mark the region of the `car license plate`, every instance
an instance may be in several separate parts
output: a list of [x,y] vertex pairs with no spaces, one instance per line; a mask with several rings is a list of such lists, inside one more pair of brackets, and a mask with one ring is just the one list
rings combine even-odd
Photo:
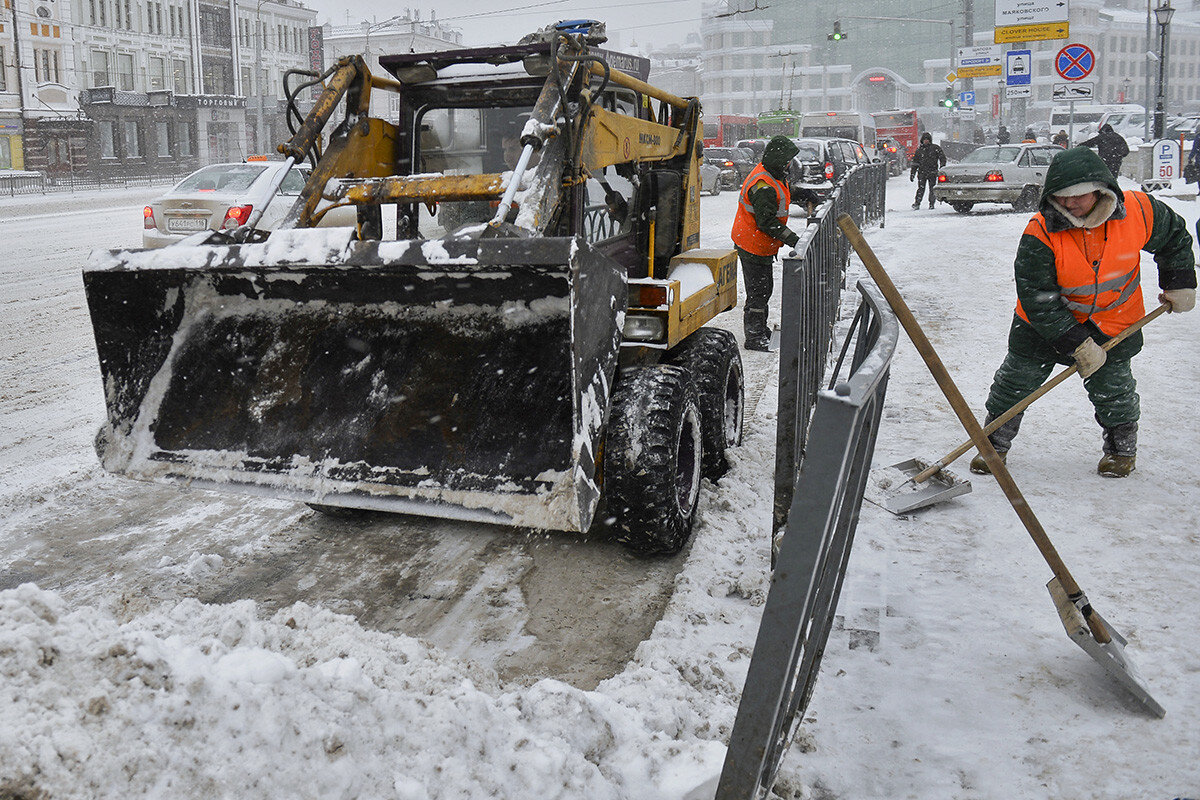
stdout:
[[188,233],[203,230],[207,228],[207,219],[202,217],[168,217],[167,224],[168,231],[176,233]]

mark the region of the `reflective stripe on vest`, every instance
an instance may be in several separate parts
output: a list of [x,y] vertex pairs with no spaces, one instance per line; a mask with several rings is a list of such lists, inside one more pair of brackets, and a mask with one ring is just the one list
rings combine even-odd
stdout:
[[[1092,230],[1073,228],[1052,233],[1047,230],[1044,216],[1040,213],[1030,221],[1023,233],[1034,236],[1053,251],[1061,301],[1078,322],[1092,321],[1105,335],[1114,336],[1141,318],[1145,314],[1140,282],[1140,252],[1150,238],[1153,226],[1153,212],[1146,194],[1135,191],[1124,191],[1125,219],[1108,221]],[[1023,321],[1030,321],[1018,299],[1016,313]],[[1088,252],[1098,249],[1096,254]]]
[[788,210],[790,203],[790,192],[786,183],[770,175],[760,163],[750,172],[739,193],[739,204],[735,213],[731,237],[736,246],[754,255],[774,256],[784,242],[760,231],[756,222],[753,207],[748,198],[749,189],[761,181],[770,186],[776,193],[780,211],[778,218],[781,224],[786,225],[788,218]]

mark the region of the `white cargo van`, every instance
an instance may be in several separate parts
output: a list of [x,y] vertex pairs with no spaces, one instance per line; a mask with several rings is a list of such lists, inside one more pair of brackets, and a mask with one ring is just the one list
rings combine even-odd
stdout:
[[862,144],[872,158],[876,157],[876,132],[874,120],[870,114],[857,111],[827,111],[823,112],[806,112],[801,116],[799,137],[834,137],[854,140]]

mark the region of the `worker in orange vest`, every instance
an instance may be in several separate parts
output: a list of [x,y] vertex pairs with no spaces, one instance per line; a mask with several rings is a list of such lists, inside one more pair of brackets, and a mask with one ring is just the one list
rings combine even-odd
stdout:
[[742,185],[731,234],[741,264],[746,296],[743,318],[746,350],[766,351],[770,350],[770,335],[767,323],[769,300],[773,291],[773,272],[775,256],[783,245],[794,247],[798,241],[798,235],[787,227],[790,193],[787,177],[791,160],[800,151],[795,143],[785,136],[777,135],[766,144],[761,161],[750,173]]
[[[1144,343],[1140,330],[1107,351],[1100,346],[1144,316],[1140,268],[1140,251],[1152,253],[1158,268],[1161,303],[1169,303],[1172,314],[1193,309],[1197,282],[1191,237],[1184,219],[1160,201],[1140,191],[1123,191],[1100,157],[1089,148],[1077,147],[1057,153],[1048,169],[1040,201],[1040,212],[1030,220],[1021,238],[1014,266],[1018,299],[1005,359],[996,372],[986,404],[988,424],[1044,383],[1056,363],[1076,365],[1103,431],[1103,453],[1097,472],[1107,477],[1126,477],[1134,470],[1140,402],[1129,362]],[[1019,414],[988,436],[998,453],[1006,457],[1023,417]],[[969,469],[981,475],[990,472],[981,455],[974,458]]]

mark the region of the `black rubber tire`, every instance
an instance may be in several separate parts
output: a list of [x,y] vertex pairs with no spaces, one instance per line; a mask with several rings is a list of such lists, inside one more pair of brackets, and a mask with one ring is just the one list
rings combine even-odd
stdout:
[[720,194],[721,192],[720,180],[714,181],[712,192],[710,192],[710,196],[716,196]]
[[604,452],[604,492],[616,539],[629,550],[644,555],[670,555],[680,551],[690,535],[695,516],[700,485],[702,452],[701,413],[690,374],[680,366],[661,364],[623,371],[614,390]]
[[1013,203],[1013,208],[1019,212],[1031,212],[1036,210],[1040,199],[1041,191],[1038,187],[1032,186],[1026,186],[1017,201]]
[[969,213],[973,207],[974,203],[967,201],[950,201],[950,205],[957,213],[964,214]]
[[728,471],[729,464],[726,450],[741,445],[745,412],[744,371],[736,338],[729,331],[716,328],[700,328],[667,354],[666,362],[687,368],[696,387],[702,422],[703,444],[702,475],[715,482]]

